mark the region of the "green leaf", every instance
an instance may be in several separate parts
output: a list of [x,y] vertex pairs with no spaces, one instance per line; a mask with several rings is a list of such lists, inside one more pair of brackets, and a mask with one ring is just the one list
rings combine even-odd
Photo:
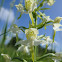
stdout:
[[37,25],[36,24],[37,29],[40,29],[46,25],[46,24],[51,23],[53,22],[51,21],[46,22],[45,20],[43,21],[41,22],[43,23],[41,23]]
[[25,29],[29,29],[23,26],[18,27],[21,28],[25,30]]
[[18,57],[15,57],[11,59],[14,60],[16,59],[20,61],[24,62],[23,59],[22,59]]
[[35,11],[32,12],[33,16],[34,20],[35,18],[35,27],[37,24],[37,15]]
[[20,19],[22,15],[22,13],[20,13],[20,16],[16,19]]
[[23,26],[18,27],[25,33],[25,29],[29,29]]
[[16,57],[12,58],[12,60],[16,59],[23,62],[28,62],[26,60],[19,57]]
[[40,8],[42,9],[38,9],[41,10],[49,10],[51,8]]
[[4,26],[4,31],[3,29],[4,32],[2,40],[2,44],[1,45],[3,46],[5,42],[6,38],[7,28],[8,22],[6,22],[6,24]]
[[37,61],[39,61],[48,57],[55,57],[55,54],[51,53],[47,53],[49,54],[46,54],[37,59]]
[[38,11],[40,7],[41,8],[44,4],[44,1],[46,0],[43,0],[38,7],[37,9]]

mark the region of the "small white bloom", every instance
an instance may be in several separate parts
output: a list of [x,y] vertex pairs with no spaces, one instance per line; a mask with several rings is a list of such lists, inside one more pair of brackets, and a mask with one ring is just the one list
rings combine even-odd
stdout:
[[17,52],[18,51],[24,52],[30,54],[29,51],[29,50],[28,46],[22,45],[18,48]]
[[37,0],[25,0],[25,9],[22,4],[15,5],[18,11],[24,13],[28,13],[34,11],[35,8],[36,10],[37,6]]
[[62,25],[58,23],[54,23],[53,25],[53,29],[56,31],[62,31],[62,29],[59,27],[62,27]]
[[20,33],[21,32],[17,25],[15,24],[8,30],[13,33],[15,33],[13,34]]
[[3,56],[6,61],[7,62],[11,62],[11,57],[10,57],[6,54],[2,54],[4,53],[0,54]]
[[22,40],[18,41],[15,45],[15,46],[19,44],[21,44],[27,46],[30,42],[30,40]]
[[53,41],[54,40],[50,39],[50,36],[46,36],[48,37],[43,37],[42,44],[43,45],[47,45],[52,43]]
[[51,6],[56,2],[53,0],[48,0],[47,3],[50,7]]
[[44,17],[42,18],[46,19],[47,23],[49,21],[54,21],[49,17],[51,16],[46,16],[45,13],[41,13],[39,10],[39,13]]
[[52,59],[55,61],[53,62],[60,62],[60,61],[56,59]]
[[62,17],[58,17],[60,16],[56,17],[54,20],[54,23],[60,23],[60,22],[62,19]]
[[58,52],[60,53],[55,53],[55,57],[53,57],[54,62],[58,62],[62,61],[62,52]]
[[24,8],[22,4],[17,4],[19,5],[15,5],[18,11],[24,13]]

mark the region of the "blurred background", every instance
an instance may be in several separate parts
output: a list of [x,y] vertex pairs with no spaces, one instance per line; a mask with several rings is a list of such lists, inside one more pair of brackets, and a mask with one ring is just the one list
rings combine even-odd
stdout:
[[[24,4],[23,1],[25,0],[0,0],[0,53],[6,53],[10,55],[11,57],[11,54],[15,55],[16,54],[15,50],[16,51],[18,47],[19,46],[14,47],[14,46],[16,42],[16,36],[10,33],[6,33],[8,29],[13,25],[11,24],[16,24],[18,26],[24,26],[28,28],[29,26],[29,24],[30,18],[28,14],[23,14],[19,20],[17,18],[19,17],[20,13],[21,12],[18,12],[16,7],[14,6],[20,3]],[[44,10],[44,12],[47,16],[51,16],[49,17],[54,20],[57,16],[58,16],[62,17],[62,0],[54,0],[56,1],[53,6],[49,6],[47,5],[45,6],[52,9],[46,10]],[[61,32],[56,32],[55,41],[58,43],[54,44],[53,52],[58,52],[62,52],[62,32],[60,31]],[[46,36],[50,36],[52,40],[53,33],[53,29],[52,26],[48,26],[46,30],[44,28],[40,29],[39,30],[39,34],[37,35],[42,35],[46,33]],[[21,30],[21,32],[18,36],[19,40],[22,39],[26,40],[24,39],[26,39],[25,35]],[[41,45],[37,48],[41,48],[39,49],[40,55],[43,49],[44,51],[44,47],[41,46]],[[52,52],[51,50],[51,46],[49,47],[48,48],[48,52]],[[38,21],[39,24],[41,22],[39,18]],[[8,52],[11,50],[12,52]],[[12,50],[13,50],[15,51],[13,52]],[[62,20],[61,23],[62,25]],[[5,46],[6,44],[6,48]],[[5,33],[7,34],[4,34]]]

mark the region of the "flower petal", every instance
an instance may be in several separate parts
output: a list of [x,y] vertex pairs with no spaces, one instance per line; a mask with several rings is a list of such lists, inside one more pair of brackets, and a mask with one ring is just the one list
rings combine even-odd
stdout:
[[35,40],[34,42],[34,46],[37,46],[41,44],[41,40]]
[[22,40],[18,41],[15,45],[15,46],[20,44],[25,45],[27,45],[29,42],[29,40]]

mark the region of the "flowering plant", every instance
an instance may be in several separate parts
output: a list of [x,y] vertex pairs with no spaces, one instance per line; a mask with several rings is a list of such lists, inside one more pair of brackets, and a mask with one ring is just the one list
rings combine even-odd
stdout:
[[[22,18],[21,17],[21,15],[25,13],[25,14],[29,14],[30,20],[31,18],[31,23],[29,23],[29,27],[27,28],[23,26],[18,27],[15,23],[13,26],[7,31],[9,31],[15,34],[16,35],[16,39],[17,41],[15,45],[14,46],[20,45],[19,46],[17,50],[17,53],[19,56],[18,52],[23,52],[29,56],[30,56],[30,60],[28,57],[28,59],[24,58],[22,58],[22,60],[19,59],[20,61],[25,62],[44,62],[42,59],[46,58],[47,60],[45,61],[49,60],[47,59],[50,58],[52,62],[55,61],[53,62],[57,62],[61,61],[62,54],[61,56],[60,54],[62,53],[54,53],[56,54],[52,53],[47,53],[47,49],[49,46],[50,45],[54,43],[56,43],[56,41],[54,40],[56,32],[57,31],[62,31],[62,29],[59,27],[62,27],[62,24],[61,26],[60,22],[62,19],[62,17],[58,17],[60,16],[56,17],[53,21],[50,17],[51,16],[45,16],[47,15],[39,10],[45,10],[50,8],[42,8],[45,4],[49,4],[47,5],[51,6],[56,2],[53,0],[43,0],[42,2],[39,0],[24,0],[24,7],[23,4],[19,3],[20,4],[16,5],[15,6],[20,13],[20,17],[19,15],[18,19]],[[46,31],[46,26],[50,26],[48,25],[52,25],[53,27],[54,32],[53,37],[53,39],[50,38],[50,36],[46,36],[44,33],[44,35],[40,35],[39,37],[38,33],[39,35],[39,29],[43,28],[44,27]],[[43,46],[45,46],[45,51],[44,53],[40,58],[37,54],[37,47],[41,44]],[[18,40],[18,35],[20,32],[20,30],[24,32],[26,36],[26,40]],[[1,54],[6,60],[6,62],[12,62],[11,56],[10,58],[7,54]],[[37,21],[38,23],[38,18],[40,18],[42,22],[38,24]],[[14,58],[17,59],[18,59],[18,58]]]

